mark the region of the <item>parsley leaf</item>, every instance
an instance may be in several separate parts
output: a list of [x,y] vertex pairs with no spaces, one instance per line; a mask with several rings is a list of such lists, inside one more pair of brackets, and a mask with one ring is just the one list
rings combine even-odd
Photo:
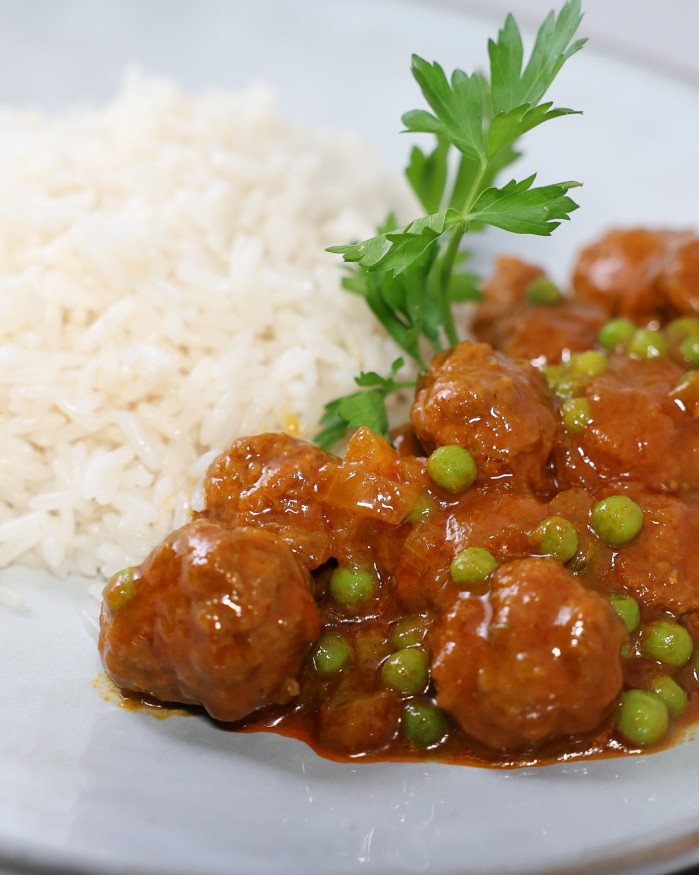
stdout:
[[[462,237],[487,225],[520,234],[549,235],[578,207],[567,193],[581,183],[570,181],[534,186],[535,174],[497,186],[496,177],[521,156],[516,145],[521,136],[539,125],[576,112],[542,99],[563,64],[583,47],[585,39],[572,40],[582,19],[580,0],[566,0],[558,15],[550,13],[539,28],[528,62],[524,66],[524,46],[515,19],[509,14],[497,37],[488,43],[489,73],[454,71],[449,78],[440,65],[413,54],[411,71],[430,109],[412,109],[401,117],[407,132],[433,135],[437,139],[431,152],[413,146],[405,175],[426,214],[397,228],[394,216],[370,239],[328,249],[342,255],[349,268],[342,286],[362,296],[398,346],[424,371],[430,355],[459,339],[453,313],[454,302],[478,299],[479,278],[459,270]],[[355,380],[361,389],[328,404],[320,424],[325,427],[316,440],[328,448],[349,428],[365,425],[388,437],[385,397],[408,383],[395,381],[396,361],[388,378],[364,374]]]
[[407,131],[433,133],[443,137],[465,155],[479,161],[485,150],[484,114],[485,110],[486,84],[482,75],[478,73],[469,76],[460,70],[455,70],[450,83],[441,66],[435,62],[431,64],[417,55],[413,55],[411,71],[428,103],[434,111],[434,115],[424,110],[416,110],[403,114],[402,119]]
[[404,363],[401,357],[392,362],[390,376],[386,378],[374,372],[363,372],[355,379],[355,383],[366,390],[351,393],[325,405],[325,412],[319,423],[324,428],[314,439],[321,448],[330,451],[346,432],[348,428],[358,428],[363,425],[391,440],[388,417],[385,405],[385,399],[387,395],[402,388],[413,385],[412,381],[402,382],[394,380],[395,376]]
[[357,262],[369,270],[391,270],[395,277],[420,258],[427,248],[446,232],[462,221],[462,215],[456,210],[448,209],[413,221],[402,227],[376,236],[362,243],[331,247],[326,251],[342,254],[346,262]]
[[[429,277],[436,250],[432,249],[414,262],[411,270],[402,272],[394,276],[392,272],[368,271],[359,264],[349,264],[347,276],[343,279],[343,288],[362,297],[397,345],[424,370],[425,366],[420,347],[422,338],[426,338],[433,346],[438,347],[440,343],[441,301],[429,284]],[[396,230],[395,217],[390,214],[380,231],[384,235]]]
[[435,149],[430,154],[425,154],[418,146],[414,146],[410,156],[410,160],[405,172],[407,178],[426,212],[433,213],[438,211],[442,202],[448,176],[447,157],[449,149],[449,143],[444,137],[438,137]]
[[557,17],[551,11],[539,29],[529,62],[522,73],[523,49],[521,37],[513,15],[508,15],[505,24],[499,33],[497,42],[490,40],[488,48],[491,74],[491,93],[494,113],[506,112],[513,108],[526,104],[533,106],[538,104],[566,60],[582,48],[587,39],[571,41],[580,24],[582,17],[579,2],[567,2]]
[[548,236],[561,224],[555,219],[568,219],[568,214],[579,207],[565,194],[569,189],[581,185],[576,182],[568,182],[536,188],[531,187],[536,175],[533,175],[518,183],[513,180],[500,189],[490,187],[480,195],[470,214],[473,218],[511,232]]

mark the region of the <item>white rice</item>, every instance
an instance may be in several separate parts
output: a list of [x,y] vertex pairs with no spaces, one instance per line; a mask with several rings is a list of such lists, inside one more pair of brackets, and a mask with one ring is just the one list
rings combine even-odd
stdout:
[[325,401],[351,390],[359,369],[387,370],[396,353],[361,300],[339,289],[339,258],[323,252],[328,245],[369,235],[399,196],[368,148],[358,139],[303,129],[280,118],[273,94],[259,86],[241,94],[186,95],[173,83],[130,76],[121,95],[106,108],[53,119],[29,112],[0,111],[0,567],[17,562],[47,568],[59,574],[106,574],[142,559],[156,542],[189,516],[191,491],[212,457],[238,435],[281,429],[311,439]]

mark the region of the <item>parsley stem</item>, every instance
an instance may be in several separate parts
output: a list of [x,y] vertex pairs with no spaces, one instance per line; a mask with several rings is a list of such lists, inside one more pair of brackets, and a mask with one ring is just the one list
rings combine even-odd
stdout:
[[461,208],[462,213],[468,214],[472,208],[482,191],[484,180],[487,178],[488,162],[482,159],[478,173],[474,177],[472,184]]
[[457,172],[455,177],[451,195],[448,206],[455,209],[460,209],[466,198],[466,194],[464,190],[468,185],[473,171],[473,162],[462,155],[459,164]]
[[449,345],[455,345],[459,340],[453,317],[452,307],[451,284],[454,264],[464,232],[463,224],[459,223],[451,232],[449,242],[442,257],[435,264],[439,266],[441,303],[444,329]]

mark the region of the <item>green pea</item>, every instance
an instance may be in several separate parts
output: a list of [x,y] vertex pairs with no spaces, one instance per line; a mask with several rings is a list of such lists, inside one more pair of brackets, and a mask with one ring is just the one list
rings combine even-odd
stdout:
[[585,386],[585,381],[575,377],[568,377],[559,383],[556,393],[559,398],[566,399],[574,398],[579,396],[584,392]]
[[559,287],[549,279],[543,276],[540,276],[531,281],[528,285],[525,292],[525,298],[528,303],[536,305],[549,306],[554,306],[559,304],[563,298]]
[[560,365],[544,369],[544,375],[549,389],[555,393],[559,398],[571,398],[581,394],[585,390],[586,381],[579,376],[575,376],[570,374],[565,366]]
[[608,350],[612,350],[621,344],[629,341],[633,336],[637,329],[636,325],[628,319],[621,318],[612,320],[603,325],[598,334],[598,341],[599,345]]
[[640,609],[637,601],[630,595],[623,593],[615,593],[609,595],[609,600],[612,606],[624,623],[629,633],[633,632],[640,625]]
[[661,619],[650,624],[644,628],[641,646],[643,654],[648,657],[678,668],[683,666],[690,660],[694,647],[692,637],[686,629],[677,622],[667,619]]
[[334,601],[344,606],[351,606],[365,600],[374,594],[376,587],[376,580],[372,573],[365,569],[348,566],[340,566],[332,572],[328,586],[329,594]]
[[668,337],[675,341],[680,341],[690,337],[699,337],[699,320],[694,317],[680,317],[668,323],[665,328],[665,332]]
[[477,475],[477,469],[472,455],[465,449],[456,445],[447,445],[437,448],[429,457],[427,463],[427,472],[435,484],[445,491],[454,494],[463,492],[475,482]]
[[565,376],[566,372],[565,366],[561,364],[554,365],[550,365],[542,369],[542,372],[547,384],[548,388],[555,392],[558,384]]
[[574,434],[582,433],[592,421],[590,406],[589,401],[585,398],[567,398],[561,406],[562,418],[564,429],[568,432]]
[[394,647],[399,648],[403,648],[422,643],[427,630],[427,622],[425,618],[419,615],[404,618],[393,627],[391,635],[391,641]]
[[667,675],[662,674],[658,674],[651,681],[649,685],[649,690],[659,696],[665,704],[671,716],[676,717],[680,716],[685,709],[688,703],[688,697],[685,691],[674,679]]
[[406,516],[406,521],[413,523],[417,523],[427,518],[431,512],[434,506],[434,501],[430,496],[425,495],[418,498],[418,499]]
[[352,654],[352,649],[346,638],[339,633],[330,631],[322,633],[316,644],[313,654],[313,661],[316,671],[322,675],[327,675],[337,673],[350,661]]
[[643,523],[643,511],[633,500],[624,495],[614,495],[597,502],[592,509],[591,516],[593,526],[598,535],[608,544],[616,546],[626,544],[632,540],[640,533]]
[[402,734],[410,743],[419,748],[428,748],[441,742],[447,734],[447,722],[443,710],[431,703],[411,701],[405,707],[401,724]]
[[573,524],[565,518],[560,516],[552,516],[542,521],[533,531],[530,536],[531,541],[540,554],[554,557],[565,563],[574,556],[578,548],[578,537],[577,532]]
[[609,363],[607,357],[603,354],[593,350],[588,350],[571,356],[568,367],[569,373],[574,376],[591,379],[601,375],[607,370]]
[[695,336],[691,336],[686,338],[679,346],[679,351],[687,363],[693,367],[699,367],[699,337]]
[[415,647],[409,647],[397,651],[386,659],[381,668],[381,678],[383,683],[402,693],[409,694],[416,694],[425,688],[429,677],[429,672],[427,658],[423,650]]
[[631,689],[622,693],[616,723],[619,732],[626,740],[635,745],[648,745],[659,741],[667,732],[669,720],[668,710],[663,700],[657,694],[637,689]]
[[659,331],[646,328],[641,328],[636,331],[629,342],[628,349],[628,353],[633,356],[646,359],[662,357],[667,354],[667,341],[664,335]]
[[110,611],[115,612],[123,608],[135,593],[134,567],[127,567],[117,572],[109,579],[104,591],[103,596],[105,604]]
[[480,590],[484,589],[487,580],[498,567],[498,562],[487,549],[476,547],[469,547],[457,553],[450,565],[450,574],[453,581],[462,589],[467,590],[471,589]]

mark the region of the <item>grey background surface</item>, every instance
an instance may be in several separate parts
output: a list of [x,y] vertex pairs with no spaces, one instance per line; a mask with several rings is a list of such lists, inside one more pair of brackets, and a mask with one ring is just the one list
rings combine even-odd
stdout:
[[[581,0],[585,17],[581,31],[594,40],[595,45],[612,51],[617,55],[681,77],[699,87],[699,2],[695,0]],[[498,19],[511,10],[522,25],[536,26],[546,12],[561,5],[559,0],[443,0],[452,7],[475,11]]]

